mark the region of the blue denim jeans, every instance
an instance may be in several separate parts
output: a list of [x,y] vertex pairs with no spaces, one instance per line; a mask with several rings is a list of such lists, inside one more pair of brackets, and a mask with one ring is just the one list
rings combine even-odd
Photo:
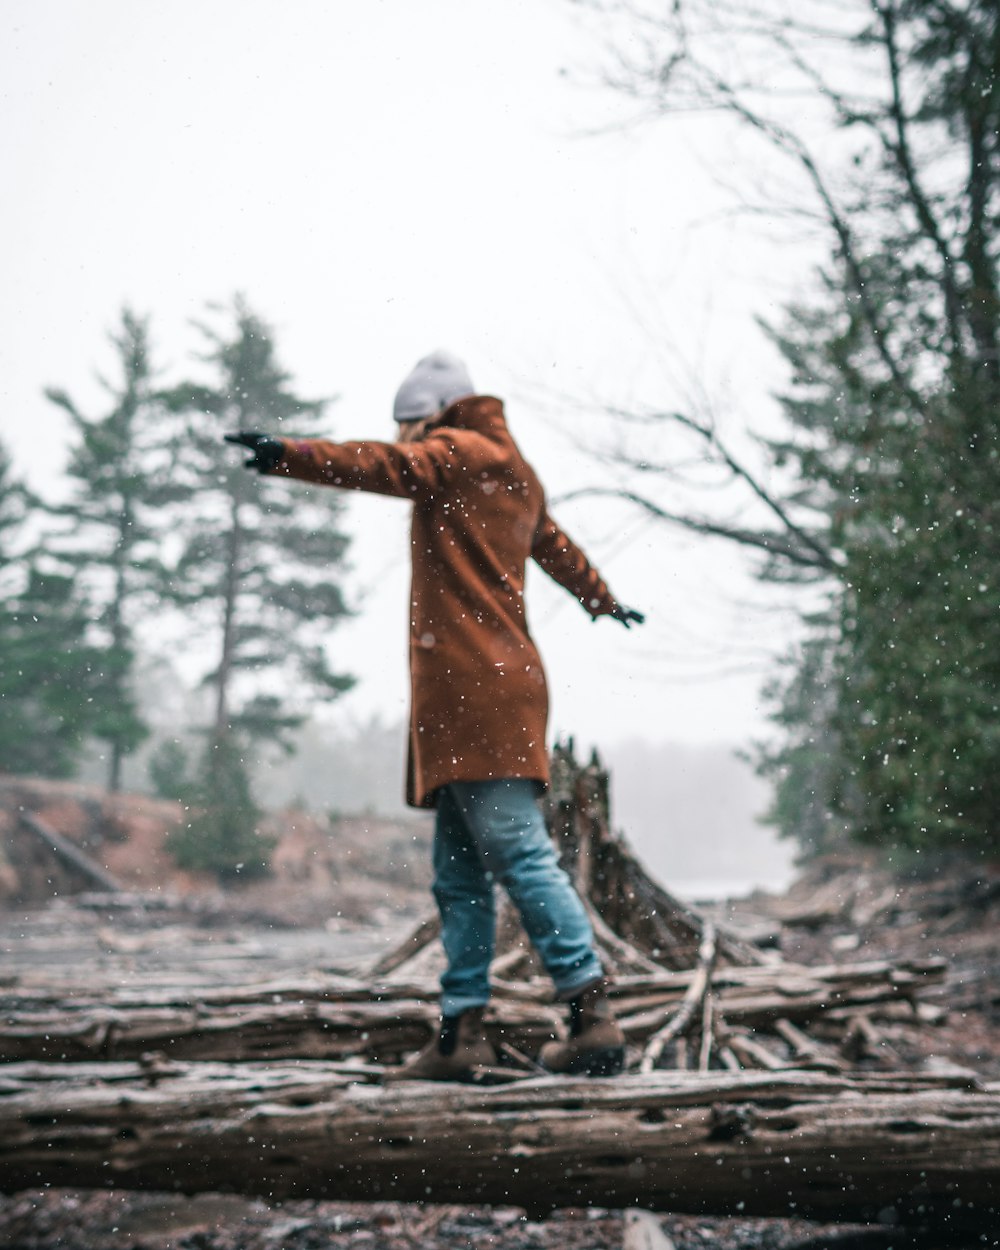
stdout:
[[433,856],[435,897],[440,912],[447,967],[441,979],[443,1016],[485,1005],[490,995],[489,970],[494,950],[494,883],[503,885],[519,912],[525,929],[553,981],[559,998],[567,999],[603,974],[594,947],[592,930],[583,905],[559,862],[535,797],[535,783],[526,779],[504,779],[479,782],[454,782],[439,790]]

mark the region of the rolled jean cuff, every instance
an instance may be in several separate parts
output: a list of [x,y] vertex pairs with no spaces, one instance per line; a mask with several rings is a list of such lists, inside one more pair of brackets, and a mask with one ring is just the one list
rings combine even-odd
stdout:
[[567,1002],[574,998],[586,988],[603,979],[604,971],[595,958],[583,968],[574,973],[572,981],[556,983],[556,999],[560,1002]]
[[455,1017],[469,1010],[486,1007],[488,999],[466,995],[467,996],[451,995],[446,994],[441,997],[440,1005],[442,1017]]

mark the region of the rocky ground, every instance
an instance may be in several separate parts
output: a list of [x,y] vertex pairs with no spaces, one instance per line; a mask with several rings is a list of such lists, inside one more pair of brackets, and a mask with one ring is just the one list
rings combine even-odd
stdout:
[[[421,1207],[399,1204],[347,1204],[296,1202],[274,1207],[220,1194],[182,1200],[169,1195],[57,1191],[48,1194],[22,1193],[0,1205],[0,1243],[9,1250],[290,1250],[568,1250],[623,1250],[631,1239],[629,1250],[661,1250],[650,1242],[646,1225],[630,1228],[630,1216],[597,1208],[558,1211],[543,1222],[534,1222],[518,1208]],[[931,1250],[932,1243],[900,1237],[900,1230],[820,1225],[796,1220],[713,1219],[687,1216],[656,1216],[655,1223],[677,1250]],[[1000,1245],[995,1238],[982,1241],[983,1247]]]

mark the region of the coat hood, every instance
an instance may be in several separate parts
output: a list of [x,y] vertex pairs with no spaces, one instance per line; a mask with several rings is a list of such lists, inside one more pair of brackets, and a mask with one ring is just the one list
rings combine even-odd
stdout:
[[451,428],[456,429],[466,429],[487,436],[493,434],[508,433],[502,401],[494,397],[485,395],[473,395],[461,399],[449,406],[435,425],[435,429]]

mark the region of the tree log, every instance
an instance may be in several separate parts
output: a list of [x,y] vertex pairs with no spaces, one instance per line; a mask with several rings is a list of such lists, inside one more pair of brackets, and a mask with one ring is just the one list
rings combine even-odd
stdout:
[[[176,1059],[234,1061],[273,1058],[337,1059],[353,1055],[390,1063],[429,1040],[438,1019],[437,987],[433,982],[372,986],[331,977],[325,982],[275,982],[227,989],[199,986],[141,992],[132,987],[106,999],[90,994],[56,999],[26,984],[0,989],[0,1061],[39,1060],[135,1059],[148,1050],[164,1050]],[[691,1024],[698,1004],[710,987],[716,1022],[766,1030],[783,1021],[814,1021],[846,1007],[867,1011],[911,1001],[922,988],[942,978],[944,966],[869,964],[818,969],[791,965],[711,971],[708,953],[693,972],[621,979],[610,991],[629,1042],[644,1045],[669,1021]],[[493,1037],[531,1055],[561,1026],[563,1012],[551,1003],[548,983],[511,983],[493,998],[488,1018]]]
[[19,814],[21,825],[35,835],[47,852],[67,867],[90,887],[113,894],[123,891],[120,882],[105,868],[71,841],[54,830],[44,822],[31,814],[23,811]]
[[5,1191],[52,1186],[234,1192],[277,1200],[293,1198],[511,1204],[539,1213],[563,1206],[598,1205],[726,1215],[738,1214],[850,1221],[901,1221],[941,1230],[981,1232],[1000,1221],[1000,1088],[949,1077],[873,1076],[848,1078],[818,1073],[664,1073],[591,1081],[542,1077],[499,1088],[421,1083],[365,1084],[375,1073],[332,1064],[188,1065],[153,1062],[139,1064],[59,1065],[15,1064],[0,1070],[0,1187]]

